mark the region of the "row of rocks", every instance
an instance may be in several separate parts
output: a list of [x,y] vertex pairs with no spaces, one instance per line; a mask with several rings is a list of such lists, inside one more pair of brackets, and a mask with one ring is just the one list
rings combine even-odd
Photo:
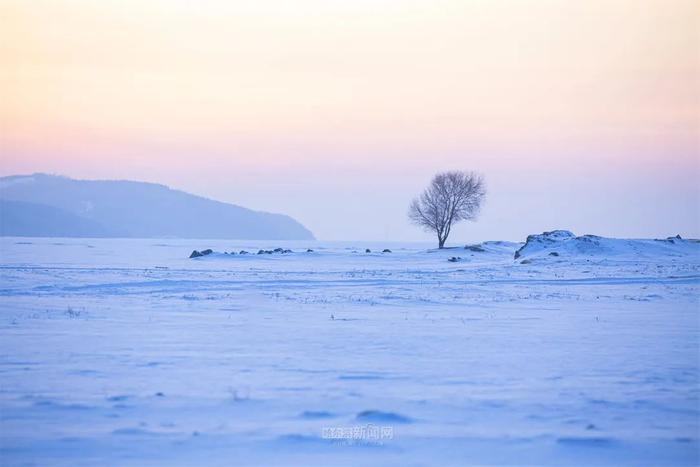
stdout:
[[258,255],[267,254],[285,254],[292,253],[294,252],[290,249],[276,248],[273,250],[268,250],[260,249],[257,253]]
[[[261,249],[257,251],[256,255],[271,254],[288,254],[294,251],[290,249],[276,248],[272,250]],[[213,249],[206,249],[201,251],[193,250],[189,258],[194,258],[201,257],[209,255],[213,253]],[[228,252],[224,252],[224,254],[229,255],[243,255],[254,254],[250,252],[245,250],[241,250],[237,253],[234,251]],[[307,249],[306,252],[310,253],[314,251],[313,249]]]
[[[259,255],[270,254],[268,255],[277,254],[287,254],[294,253],[292,249],[277,248],[270,250],[266,249],[262,249],[258,250],[256,254]],[[193,250],[189,258],[195,258],[209,255],[213,253],[213,249],[206,249],[201,251]],[[255,254],[244,250],[240,250],[238,253],[234,252],[224,252],[224,254],[229,255],[242,255]],[[383,253],[393,253],[390,249],[386,248],[381,251]],[[314,250],[309,248],[305,251],[308,253],[314,252]],[[365,253],[373,253],[368,247],[365,251]]]

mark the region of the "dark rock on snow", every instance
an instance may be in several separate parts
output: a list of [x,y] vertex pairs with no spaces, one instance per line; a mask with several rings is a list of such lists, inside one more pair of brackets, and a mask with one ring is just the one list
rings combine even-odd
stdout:
[[208,249],[200,251],[202,252],[195,250],[193,250],[189,258],[193,258],[205,256],[210,254],[214,252],[212,251],[214,250]]
[[672,243],[676,244],[676,240],[683,240],[679,233],[678,235],[677,235],[674,237],[667,237],[666,242]]
[[262,249],[258,251],[257,255],[266,254],[275,254],[273,253],[284,254],[292,253],[294,252],[290,249],[276,248],[273,250],[266,250]]

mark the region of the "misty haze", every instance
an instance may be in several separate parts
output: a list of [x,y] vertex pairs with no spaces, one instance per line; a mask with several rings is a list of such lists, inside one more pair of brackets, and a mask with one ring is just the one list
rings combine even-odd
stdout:
[[0,57],[0,466],[357,466],[513,466],[700,466],[700,4],[691,0],[443,1],[299,0],[295,1],[55,0],[48,2],[0,2]]

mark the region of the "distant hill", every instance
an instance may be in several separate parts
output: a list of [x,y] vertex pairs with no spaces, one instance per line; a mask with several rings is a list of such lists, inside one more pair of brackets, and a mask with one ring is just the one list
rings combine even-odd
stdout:
[[130,181],[111,181],[77,180],[65,177],[42,174],[0,177],[0,236],[131,237],[155,238],[160,237],[237,239],[293,240],[314,239],[312,233],[297,221],[285,215],[260,212],[171,189],[164,185]]

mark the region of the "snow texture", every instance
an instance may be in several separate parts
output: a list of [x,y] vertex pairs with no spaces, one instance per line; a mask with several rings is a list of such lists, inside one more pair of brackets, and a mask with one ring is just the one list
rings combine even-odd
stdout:
[[[4,465],[524,465],[697,465],[699,461],[699,327],[700,245],[690,240],[617,240],[560,233],[530,237],[527,243],[492,242],[436,251],[421,245],[305,242],[227,242],[223,241],[0,238],[0,373],[0,462]],[[190,259],[191,252],[210,248],[214,253]]]

